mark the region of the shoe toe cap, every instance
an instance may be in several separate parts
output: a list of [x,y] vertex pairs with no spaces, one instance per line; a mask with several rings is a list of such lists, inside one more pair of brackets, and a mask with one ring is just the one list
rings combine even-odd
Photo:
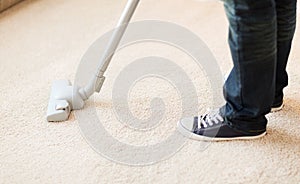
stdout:
[[194,123],[194,117],[186,117],[188,118],[184,118],[179,121],[181,122],[179,122],[181,126],[187,130],[192,131],[193,131]]

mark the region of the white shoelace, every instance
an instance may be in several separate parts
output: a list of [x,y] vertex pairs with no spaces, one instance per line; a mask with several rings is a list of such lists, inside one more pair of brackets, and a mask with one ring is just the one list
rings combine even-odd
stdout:
[[198,128],[200,128],[202,124],[204,128],[207,128],[209,126],[213,126],[213,124],[218,124],[223,121],[224,121],[223,117],[219,114],[219,110],[214,110],[216,111],[212,111],[203,116],[198,116],[198,122],[197,120],[198,126]]

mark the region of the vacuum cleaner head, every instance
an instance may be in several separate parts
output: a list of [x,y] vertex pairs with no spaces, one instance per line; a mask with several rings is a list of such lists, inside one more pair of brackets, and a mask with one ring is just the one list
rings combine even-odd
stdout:
[[104,53],[102,57],[96,74],[85,87],[81,88],[77,86],[72,86],[68,80],[63,80],[55,81],[53,84],[47,112],[47,121],[51,122],[62,121],[67,120],[70,114],[71,110],[75,110],[82,109],[84,105],[84,100],[86,100],[95,92],[99,93],[105,79],[103,75],[107,68],[122,38],[129,22],[140,0],[129,0],[115,30]]
[[75,86],[73,87],[69,81],[67,80],[58,80],[53,83],[47,112],[47,121],[50,122],[64,121],[68,119],[69,116],[72,109],[79,109],[83,108],[84,104],[84,101],[79,92],[79,88]]

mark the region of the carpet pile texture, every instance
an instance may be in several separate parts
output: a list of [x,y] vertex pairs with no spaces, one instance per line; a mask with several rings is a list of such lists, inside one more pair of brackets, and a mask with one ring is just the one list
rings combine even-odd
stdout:
[[[297,30],[288,68],[290,76],[289,87],[285,90],[285,108],[280,112],[268,115],[268,134],[262,139],[251,141],[220,142],[209,144],[203,150],[203,144],[189,139],[175,154],[160,162],[145,166],[134,166],[118,163],[99,154],[87,143],[80,127],[76,113],[71,114],[70,120],[60,123],[48,123],[45,118],[52,82],[57,79],[69,79],[73,81],[82,57],[94,41],[113,28],[127,1],[95,0],[90,1],[78,0],[27,0],[0,14],[0,158],[0,183],[173,183],[300,183],[300,65],[300,32]],[[133,60],[148,56],[158,56],[167,58],[181,67],[194,84],[198,96],[199,106],[192,109],[202,114],[212,103],[211,91],[204,71],[195,64],[191,58],[180,50],[169,45],[155,42],[144,42],[126,46],[117,53],[106,74],[107,79],[100,94],[96,94],[92,104],[90,100],[80,114],[91,114],[94,106],[106,132],[120,141],[132,145],[154,145],[166,139],[176,128],[176,123],[182,114],[181,99],[194,100],[192,96],[180,96],[169,82],[158,77],[144,78],[131,87],[128,103],[134,117],[144,119],[151,116],[151,100],[155,97],[163,98],[165,107],[165,113],[160,124],[154,128],[146,131],[139,131],[129,128],[126,124],[119,122],[114,110],[112,98],[113,87],[118,76]],[[221,1],[167,0],[161,1],[153,0],[142,1],[132,21],[139,21],[151,19],[172,22],[189,29],[205,42],[218,62],[223,76],[233,67],[227,42],[228,25]],[[172,67],[165,73],[172,75]],[[122,152],[122,149],[115,149],[114,153]],[[103,147],[110,147],[109,143],[103,145]],[[127,157],[135,158],[135,154]],[[222,85],[218,90],[222,91]]]

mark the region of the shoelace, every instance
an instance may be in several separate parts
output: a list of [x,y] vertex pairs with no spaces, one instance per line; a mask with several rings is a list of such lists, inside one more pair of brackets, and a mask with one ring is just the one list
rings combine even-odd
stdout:
[[205,128],[207,128],[209,126],[213,126],[214,124],[218,124],[223,121],[224,121],[223,117],[219,114],[219,110],[214,110],[216,111],[211,111],[211,112],[206,114],[203,116],[198,116],[198,122],[197,120],[198,125],[198,128],[201,128],[203,126]]

